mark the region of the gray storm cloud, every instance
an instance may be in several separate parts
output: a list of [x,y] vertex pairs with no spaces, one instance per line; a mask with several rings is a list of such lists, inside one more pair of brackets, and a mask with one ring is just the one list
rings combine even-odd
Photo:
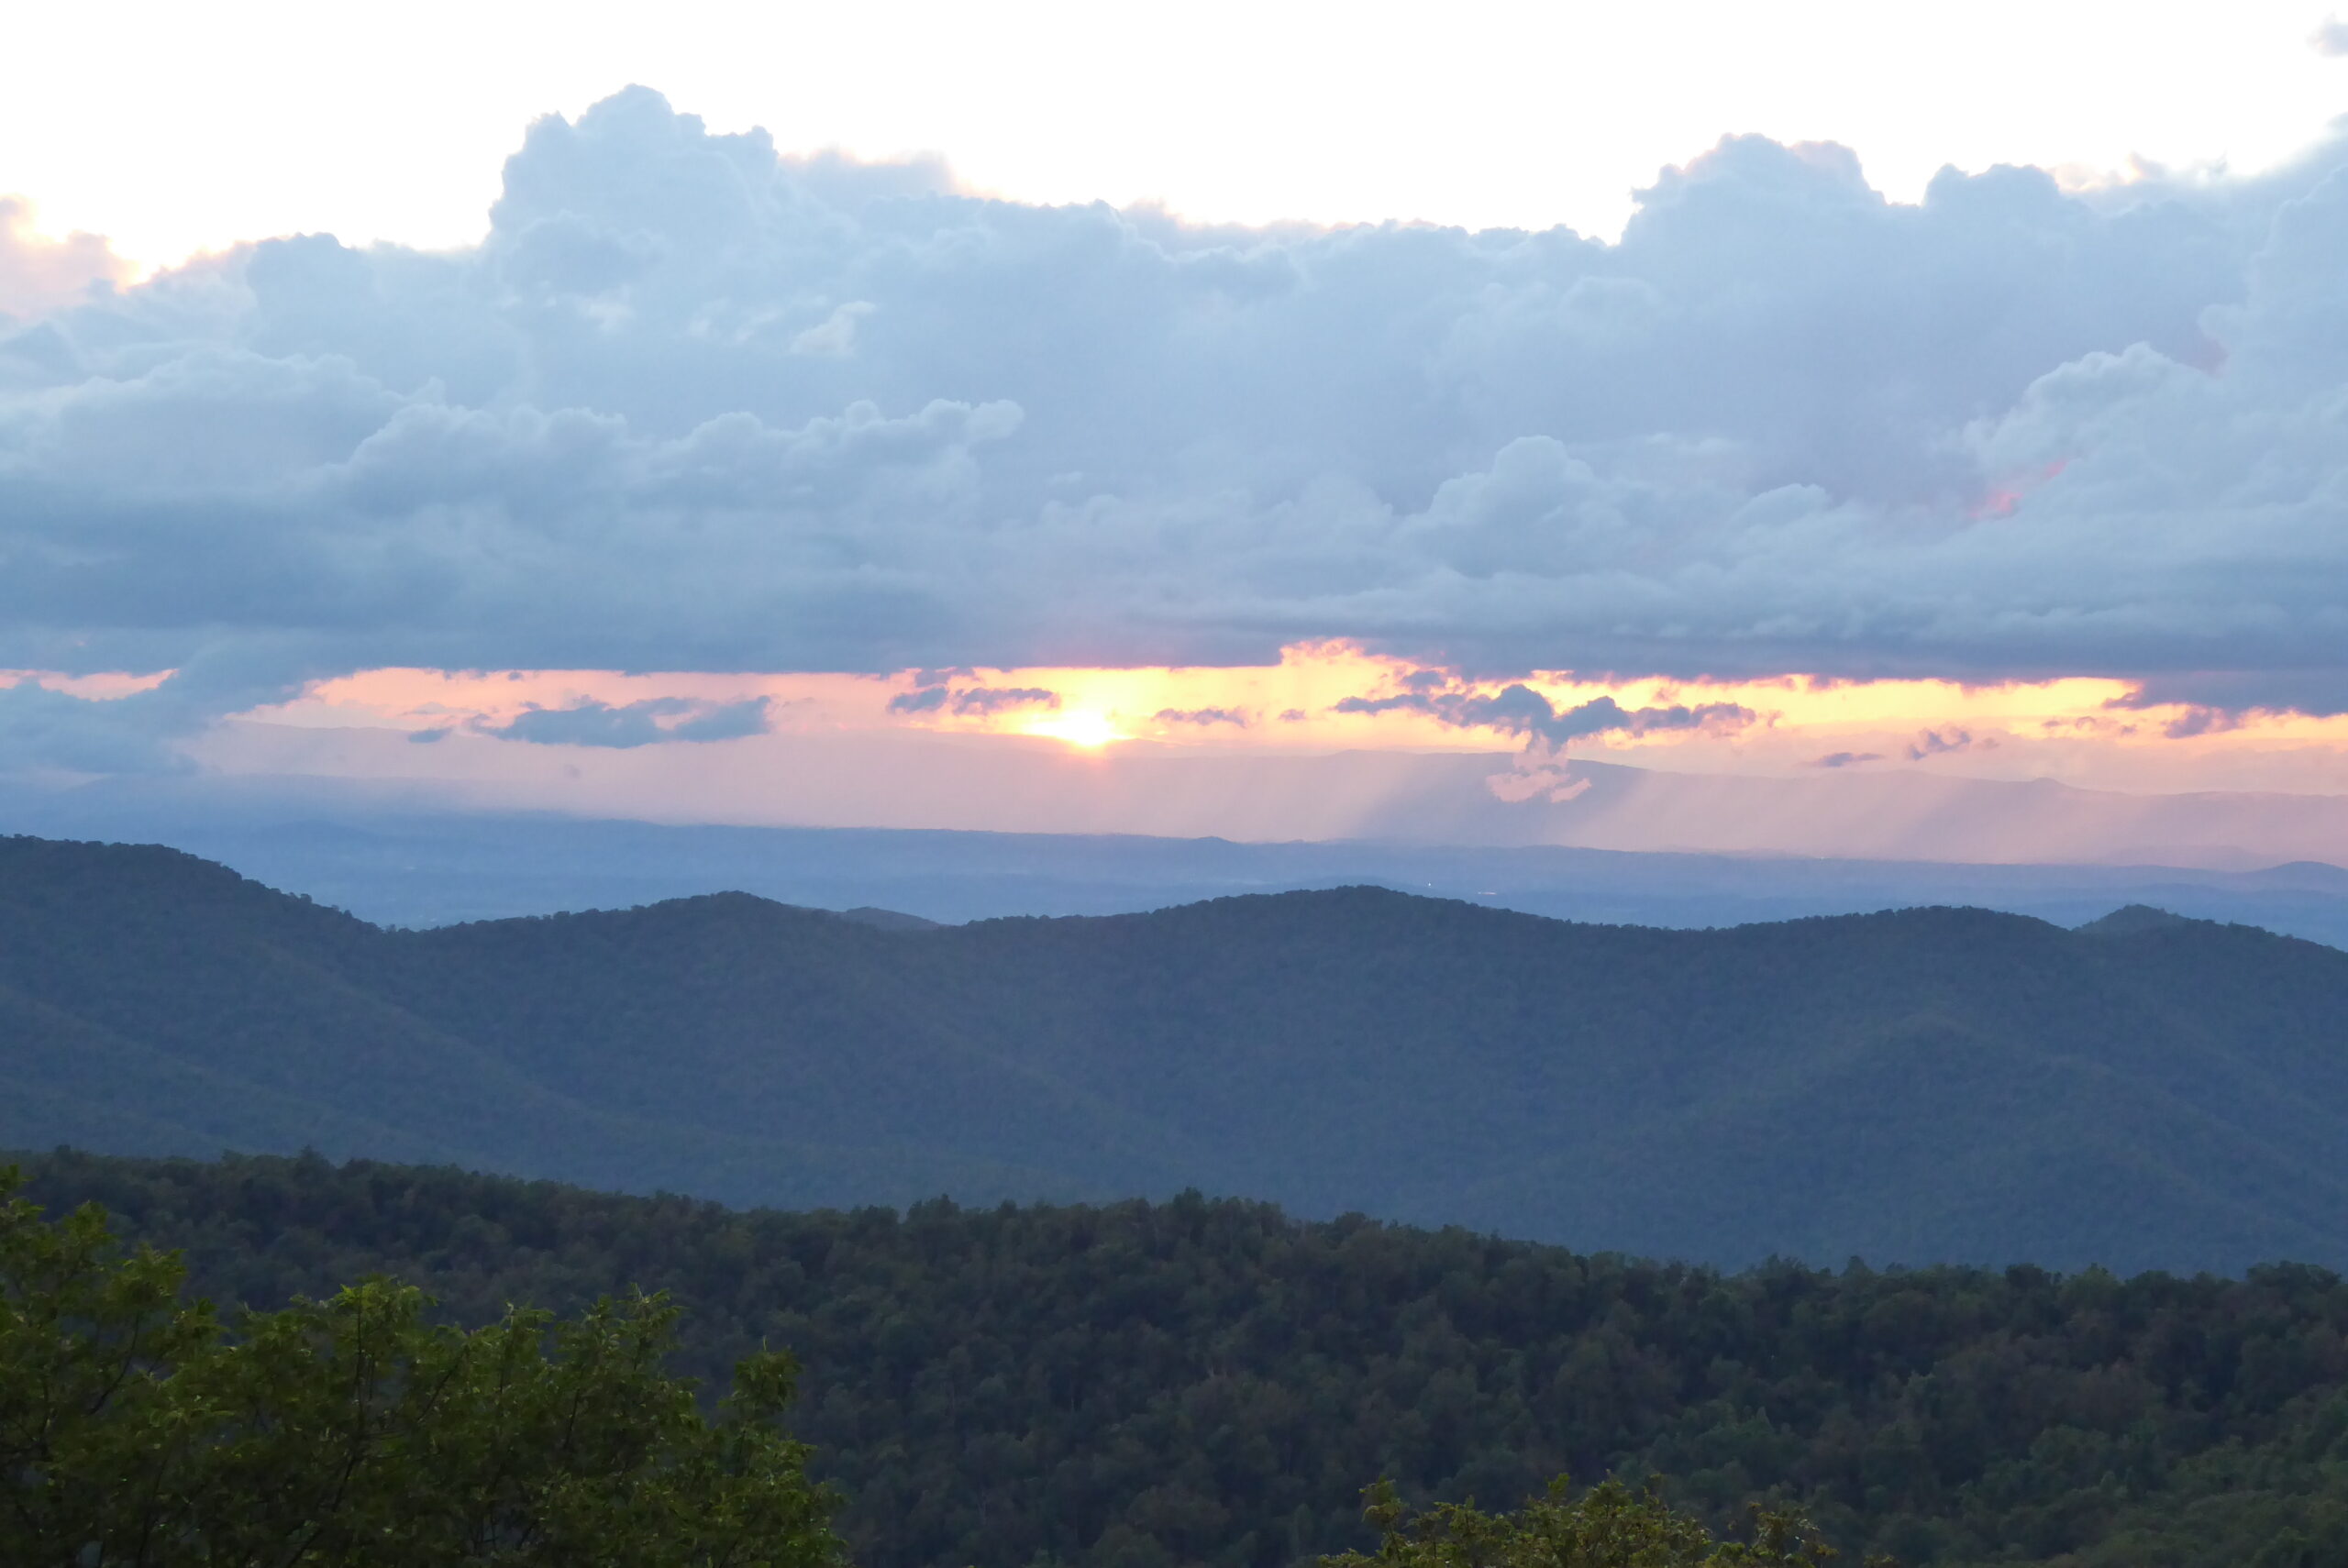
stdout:
[[[480,246],[453,253],[348,248],[323,235],[262,242],[113,292],[50,288],[0,333],[0,668],[187,672],[123,704],[0,691],[0,755],[64,766],[128,766],[142,745],[336,673],[376,666],[763,670],[1268,662],[1285,642],[1342,636],[1461,673],[2120,675],[2248,707],[2336,701],[2348,657],[2348,179],[2336,146],[2267,177],[2067,193],[2037,170],[1942,174],[1919,205],[1888,204],[1843,149],[1733,138],[1657,179],[1617,244],[1550,232],[1192,227],[1151,212],[1036,207],[959,193],[937,167],[779,158],[762,133],[716,137],[643,88],[530,128]],[[547,714],[537,725],[681,739],[655,720]]]

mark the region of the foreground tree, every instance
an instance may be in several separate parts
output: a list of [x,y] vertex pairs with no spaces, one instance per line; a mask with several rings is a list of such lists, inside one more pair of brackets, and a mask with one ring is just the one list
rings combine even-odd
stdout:
[[184,1300],[180,1260],[145,1248],[123,1254],[94,1207],[53,1223],[17,1196],[14,1171],[0,1171],[0,1562],[25,1568],[833,1568],[842,1557],[828,1523],[834,1499],[804,1475],[807,1450],[779,1429],[796,1371],[788,1356],[766,1352],[742,1362],[713,1419],[698,1408],[692,1384],[665,1374],[677,1313],[660,1297],[603,1301],[573,1321],[524,1309],[473,1332],[428,1321],[421,1292],[381,1279],[224,1326],[209,1304]]
[[1656,1493],[1610,1481],[1576,1496],[1561,1477],[1543,1498],[1531,1499],[1516,1513],[1487,1514],[1469,1505],[1440,1505],[1412,1516],[1402,1507],[1390,1482],[1369,1488],[1367,1518],[1384,1536],[1375,1557],[1354,1552],[1322,1559],[1322,1568],[1819,1568],[1835,1554],[1798,1515],[1755,1510],[1749,1541],[1720,1541],[1696,1518],[1674,1509]]

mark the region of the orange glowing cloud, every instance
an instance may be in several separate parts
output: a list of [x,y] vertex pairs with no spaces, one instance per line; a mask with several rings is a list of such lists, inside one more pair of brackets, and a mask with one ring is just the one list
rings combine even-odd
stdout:
[[[1409,751],[1487,753],[1524,749],[1524,729],[1461,720],[1518,684],[1561,714],[1604,699],[1634,715],[1645,711],[1736,712],[1736,723],[1617,728],[1572,742],[1571,749],[1684,772],[1755,772],[1793,777],[1819,768],[1916,767],[1995,778],[2052,778],[2108,788],[2348,790],[2348,719],[2250,712],[2220,726],[2198,722],[2189,709],[2132,708],[2134,683],[2096,677],[1977,686],[1938,679],[1828,680],[1798,674],[1761,680],[1589,679],[1569,672],[1531,671],[1511,681],[1471,682],[1337,642],[1292,645],[1276,665],[1244,667],[963,668],[892,673],[720,674],[379,669],[321,683],[297,701],[248,717],[281,725],[490,733],[530,710],[663,701],[732,703],[764,698],[769,729],[792,734],[912,731],[955,735],[1042,738],[1088,752],[1124,745],[1251,752]],[[1460,700],[1435,712],[1412,695],[1437,689]],[[1570,788],[1564,775],[1539,788]]]
[[113,701],[157,689],[175,672],[169,670],[143,673],[115,671],[75,676],[28,669],[0,669],[0,689],[28,683],[87,701]]

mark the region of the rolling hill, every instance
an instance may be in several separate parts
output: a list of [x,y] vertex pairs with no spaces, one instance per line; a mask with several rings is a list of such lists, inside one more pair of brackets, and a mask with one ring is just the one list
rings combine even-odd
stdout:
[[1695,932],[1589,926],[1365,888],[1228,899],[1138,915],[901,928],[726,893],[617,911],[387,932],[169,849],[0,841],[0,1146],[75,1145],[122,1153],[319,1150],[790,1206],[1164,1194],[1191,1187],[1271,1199],[1306,1215],[1348,1211],[1731,1265],[1768,1256],[2234,1269],[2261,1259],[2348,1260],[2348,954],[2240,926],[2132,918],[2070,931],[2024,917],[1944,908]]

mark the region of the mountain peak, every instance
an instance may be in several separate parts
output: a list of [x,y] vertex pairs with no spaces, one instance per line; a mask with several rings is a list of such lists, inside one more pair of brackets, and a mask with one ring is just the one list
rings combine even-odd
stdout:
[[870,906],[858,906],[835,911],[839,919],[885,931],[897,932],[926,931],[942,929],[945,923],[905,912]]
[[2103,936],[2127,936],[2145,932],[2206,923],[2151,905],[2132,903],[2075,928],[2078,933]]

